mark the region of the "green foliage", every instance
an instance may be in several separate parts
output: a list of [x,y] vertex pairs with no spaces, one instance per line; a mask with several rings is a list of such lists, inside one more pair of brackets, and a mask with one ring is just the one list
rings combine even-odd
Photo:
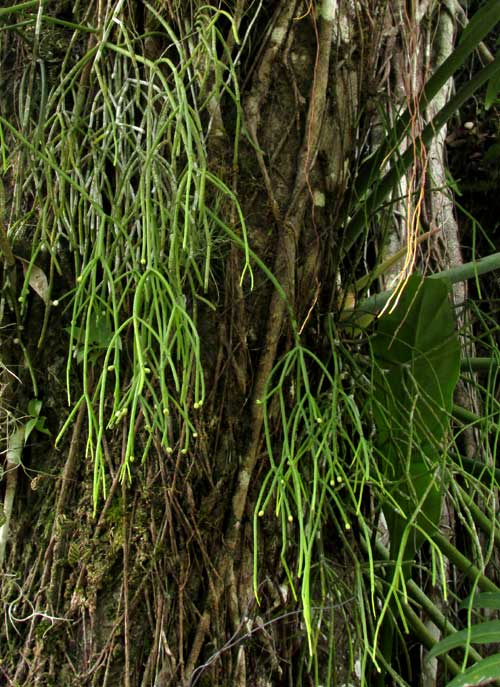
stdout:
[[39,414],[42,408],[42,401],[33,398],[28,404],[28,414],[29,418],[24,425],[24,442],[26,443],[29,437],[34,430],[47,435],[50,436],[50,432],[45,425],[46,417]]
[[[42,249],[50,256],[50,269],[39,293],[47,307],[45,326],[54,303],[50,298],[56,274],[63,276],[59,246],[70,247],[73,281],[66,296],[68,324],[67,390],[70,413],[57,439],[68,429],[82,403],[88,418],[87,455],[94,461],[94,506],[106,489],[105,432],[123,429],[125,449],[121,477],[131,477],[134,459],[146,460],[155,435],[167,453],[185,454],[196,439],[197,412],[205,401],[205,382],[198,322],[199,309],[215,309],[217,286],[214,274],[222,268],[230,240],[242,249],[241,281],[253,286],[251,262],[257,264],[284,298],[280,283],[248,244],[245,220],[237,196],[224,180],[226,160],[208,159],[213,137],[228,137],[212,106],[228,99],[234,112],[231,165],[236,169],[241,122],[238,77],[216,20],[223,15],[238,43],[236,26],[228,12],[205,5],[194,7],[189,36],[176,34],[172,26],[146,2],[150,34],[167,36],[171,47],[158,57],[147,57],[141,40],[116,13],[109,12],[97,38],[73,60],[71,50],[64,58],[59,81],[49,86],[43,60],[32,59],[21,76],[18,98],[22,105],[18,127],[0,116],[0,139],[4,172],[18,164],[19,180],[12,211],[16,219],[8,241],[28,236],[34,248],[20,296],[21,317],[26,317],[28,285],[33,288],[35,260]],[[255,507],[255,589],[258,593],[258,537],[263,517],[275,517],[281,525],[281,560],[294,596],[301,599],[311,655],[320,643],[329,603],[341,604],[352,593],[327,557],[338,540],[350,558],[358,611],[353,623],[364,671],[368,656],[377,661],[377,634],[392,596],[404,616],[404,597],[414,559],[425,538],[442,554],[436,537],[444,488],[449,488],[472,541],[477,542],[473,508],[453,479],[456,472],[478,491],[483,485],[446,456],[450,442],[453,394],[460,371],[460,348],[447,284],[439,274],[436,278],[411,277],[395,309],[381,317],[376,333],[364,332],[352,347],[345,343],[331,316],[320,315],[322,350],[309,348],[298,333],[291,304],[287,302],[294,340],[275,364],[262,399],[266,448],[270,464]],[[399,154],[399,145],[410,124],[410,113],[402,113],[376,153],[366,162],[352,195],[354,207],[346,207],[344,253],[361,237],[368,221],[415,160],[415,149]],[[452,57],[430,78],[419,100],[422,110],[500,19],[498,0],[490,0],[470,23]],[[486,107],[498,97],[499,58],[463,86],[424,131],[419,146],[429,143],[466,98],[487,82]],[[484,417],[465,417],[483,431],[493,431],[487,420],[498,412],[492,364],[488,383],[477,390],[490,406]],[[484,624],[435,647],[433,656],[481,637],[488,642],[497,625]],[[383,508],[391,540],[390,560],[377,561],[375,512]],[[498,254],[444,276],[462,279],[497,268]],[[38,399],[30,401],[24,439],[34,430],[47,433]],[[1,17],[39,6],[38,0],[0,10]],[[333,611],[329,619],[328,647],[335,645]],[[79,32],[97,36],[95,27],[70,25]],[[491,674],[498,665],[494,656],[481,666]],[[121,514],[121,504],[107,510],[111,522]],[[380,171],[388,160],[393,166],[385,176]],[[483,480],[495,487],[493,471]],[[491,360],[499,350],[492,342]],[[313,601],[321,595],[320,611]],[[359,539],[367,557],[360,556]]]
[[475,608],[500,610],[500,594],[496,592],[481,592],[470,598],[465,599],[461,602],[460,607],[462,609]]
[[[34,251],[20,299],[21,317],[26,317],[28,285],[33,283],[33,264],[41,249],[49,253],[51,262],[42,293],[47,309],[39,346],[43,343],[53,302],[50,298],[56,274],[64,272],[59,262],[61,245],[68,246],[73,260],[74,288],[65,297],[70,318],[67,366],[67,395],[71,411],[55,442],[60,441],[82,403],[86,405],[88,424],[87,453],[94,463],[94,504],[106,488],[103,433],[126,423],[127,433],[126,451],[121,469],[122,477],[130,476],[132,461],[146,458],[155,432],[166,450],[185,452],[196,435],[193,414],[204,403],[205,393],[199,338],[196,322],[199,308],[213,308],[213,272],[224,258],[230,236],[236,235],[245,257],[241,275],[253,285],[245,223],[237,198],[223,180],[225,160],[208,159],[208,137],[227,136],[215,120],[207,133],[205,123],[213,119],[212,104],[228,97],[233,103],[235,124],[233,164],[237,162],[240,115],[238,81],[218,23],[219,15],[230,21],[234,40],[239,40],[230,15],[204,4],[195,10],[191,21],[198,40],[181,41],[168,21],[147,3],[147,21],[152,36],[164,34],[172,46],[167,53],[154,59],[146,57],[142,42],[119,16],[119,4],[107,14],[100,39],[91,40],[78,58],[69,46],[58,81],[48,83],[44,60],[39,60],[42,79],[34,80],[35,60],[28,62],[21,80],[19,100],[24,105],[19,129],[2,116],[2,131],[9,131],[11,150],[1,147],[7,169],[21,156],[16,183],[32,190],[31,207],[24,211],[25,201],[17,192],[13,210],[17,219],[11,239],[28,234]],[[45,17],[40,15],[32,29],[39,38],[44,33]],[[139,425],[144,427],[149,438],[136,446]],[[30,3],[9,8],[9,15],[30,7]],[[71,25],[81,35],[93,27]]]
[[[445,434],[449,426],[454,390],[459,377],[460,349],[447,285],[439,280],[430,280],[414,275],[409,281],[395,309],[380,318],[377,332],[372,341],[375,392],[373,410],[377,433],[376,445],[383,465],[382,469],[387,481],[387,501],[384,507],[391,540],[391,551],[394,558],[406,557],[411,562],[424,538],[424,532],[428,533],[438,526],[441,509],[441,495],[442,489],[437,472]],[[410,526],[413,532],[408,542]]]
[[[491,620],[480,623],[470,625],[466,629],[455,632],[443,639],[434,646],[428,654],[427,660],[455,649],[460,648],[467,651],[471,644],[497,644],[500,633],[500,620]],[[477,661],[449,682],[446,687],[465,687],[469,685],[477,685],[484,682],[496,680],[500,674],[500,654],[498,653]],[[489,592],[480,594],[463,602],[461,607],[486,608],[500,609],[500,593]]]
[[[500,674],[500,653],[496,655],[486,658],[478,662],[449,682],[446,687],[469,687],[472,685],[478,685],[484,683],[492,682],[497,679]],[[497,626],[497,634],[500,627]]]
[[458,647],[464,648],[468,644],[492,644],[497,642],[499,636],[500,626],[500,621],[493,620],[473,625],[469,628],[456,632],[442,640],[431,649],[428,658],[430,659],[440,654],[451,650]]
[[[301,595],[311,652],[319,634],[313,625],[311,605],[311,576],[315,558],[314,553],[323,535],[322,528],[331,516],[332,505],[340,526],[350,531],[353,515],[362,522],[361,504],[369,477],[371,446],[365,437],[360,411],[353,398],[344,387],[343,378],[348,377],[347,371],[341,374],[342,369],[332,329],[330,335],[332,350],[331,369],[310,350],[298,344],[276,365],[269,380],[264,400],[266,444],[271,463],[271,467],[260,492],[255,511],[255,532],[258,533],[258,518],[273,514],[282,522],[282,541],[281,556],[292,590],[295,594],[296,579],[300,578]],[[288,562],[288,552],[292,527],[298,534],[298,553],[293,569]],[[271,425],[271,407],[278,407],[282,435],[278,446]],[[255,588],[257,593],[257,559],[255,559]],[[347,453],[353,456],[347,464],[344,459]]]
[[487,85],[486,93],[484,102],[484,106],[486,111],[490,109],[497,101],[500,90],[500,70],[498,73],[491,77]]

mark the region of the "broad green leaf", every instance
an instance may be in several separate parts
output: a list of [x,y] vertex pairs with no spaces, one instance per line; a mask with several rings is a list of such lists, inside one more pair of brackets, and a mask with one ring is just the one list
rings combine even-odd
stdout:
[[76,359],[79,364],[83,361],[85,353],[84,345],[85,337],[87,340],[87,352],[92,362],[96,361],[101,353],[107,349],[113,339],[119,350],[122,349],[120,337],[115,337],[112,328],[110,320],[105,312],[94,312],[90,314],[86,328],[82,328],[75,326],[71,329],[67,329],[68,332],[73,334],[76,344]]
[[105,315],[92,313],[89,326],[89,343],[100,349],[106,349],[108,346],[113,334],[109,320]]
[[500,636],[500,620],[492,620],[474,625],[469,629],[460,630],[446,637],[437,643],[431,650],[428,655],[428,660],[434,657],[459,647],[465,648],[468,644],[489,644],[498,643]]
[[373,402],[373,414],[377,432],[376,442],[382,464],[381,468],[387,478],[386,487],[391,499],[383,506],[391,538],[391,556],[398,555],[408,523],[412,520],[417,527],[409,536],[403,554],[406,561],[413,559],[424,538],[422,531],[429,532],[439,521],[441,506],[441,488],[436,482],[436,472],[444,436],[449,424],[455,386],[458,380],[460,365],[460,350],[450,298],[448,285],[442,281],[425,279],[415,274],[409,281],[394,311],[381,316],[377,333],[373,339],[374,374],[375,398]]
[[488,82],[485,98],[484,104],[485,110],[489,110],[490,108],[496,101],[500,92],[500,71],[493,75]]
[[479,608],[500,609],[500,593],[494,592],[482,592],[474,596],[471,603],[470,597],[463,600],[458,608],[468,608],[470,604],[474,608]]
[[447,684],[446,687],[462,687],[477,686],[482,683],[492,681],[499,678],[500,674],[500,654],[496,654],[478,662],[469,668],[463,673],[458,675]]
[[468,46],[476,47],[480,42],[495,26],[500,20],[500,6],[497,0],[489,0],[473,15],[462,33],[458,44],[460,48],[464,48],[464,44]]
[[37,418],[39,415],[42,405],[42,401],[41,401],[37,399],[31,399],[28,404],[28,414],[33,418]]
[[399,486],[393,489],[393,495],[401,509],[401,513],[393,508],[385,508],[387,523],[391,538],[391,552],[393,559],[397,557],[406,528],[417,507],[420,511],[414,518],[415,527],[409,534],[403,557],[406,562],[410,562],[424,541],[425,537],[421,530],[429,534],[438,527],[441,513],[441,492],[437,485],[435,471],[428,468],[425,463],[414,462],[411,467],[413,473],[400,481]]
[[30,418],[32,419],[28,420],[24,427],[24,439],[25,443],[26,443],[33,430],[35,429],[38,422],[38,418]]
[[24,438],[25,444],[34,429],[41,433],[51,436],[51,433],[47,427],[45,427],[45,422],[46,418],[43,416],[36,418],[32,418],[28,421],[24,427]]
[[[392,435],[394,418],[399,421],[401,429],[407,434],[410,420],[417,420],[416,426],[421,436],[440,441],[447,426],[452,407],[453,392],[458,380],[460,363],[460,349],[447,285],[439,280],[423,280],[419,275],[413,275],[405,289],[395,310],[381,317],[377,334],[373,341],[372,348],[377,364],[375,384],[383,393],[382,405],[387,412],[379,414],[375,405],[377,425],[385,426]],[[391,423],[388,427],[388,417]]]
[[40,432],[50,436],[50,431],[45,426],[45,417],[39,415],[42,407],[42,401],[35,399],[31,399],[28,404],[28,414],[30,418],[24,426],[24,442],[26,443],[33,430],[35,429]]

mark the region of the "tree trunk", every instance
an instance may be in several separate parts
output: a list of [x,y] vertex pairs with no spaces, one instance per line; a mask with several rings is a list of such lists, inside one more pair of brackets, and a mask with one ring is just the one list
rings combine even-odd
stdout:
[[[401,22],[401,2],[310,2],[143,2],[114,0],[86,3],[13,4],[2,31],[2,148],[4,161],[1,242],[5,265],[1,309],[1,423],[6,440],[4,519],[0,541],[1,595],[5,610],[0,636],[2,684],[152,687],[211,685],[259,686],[356,683],[369,664],[367,645],[374,626],[370,596],[360,561],[365,560],[356,519],[370,511],[370,498],[357,481],[353,445],[363,433],[349,409],[351,380],[338,365],[336,322],[355,280],[371,268],[382,243],[377,216],[367,217],[367,230],[346,254],[343,231],[357,199],[353,184],[361,161],[378,147],[382,110],[393,116],[387,85],[401,77],[390,58],[403,55],[414,27],[422,25],[421,49],[438,21],[433,3],[420,2],[418,11]],[[421,88],[426,64],[422,58],[404,97],[411,100]],[[326,419],[337,402],[340,419]],[[356,336],[346,349],[357,351]],[[426,179],[412,177],[415,188]]]

